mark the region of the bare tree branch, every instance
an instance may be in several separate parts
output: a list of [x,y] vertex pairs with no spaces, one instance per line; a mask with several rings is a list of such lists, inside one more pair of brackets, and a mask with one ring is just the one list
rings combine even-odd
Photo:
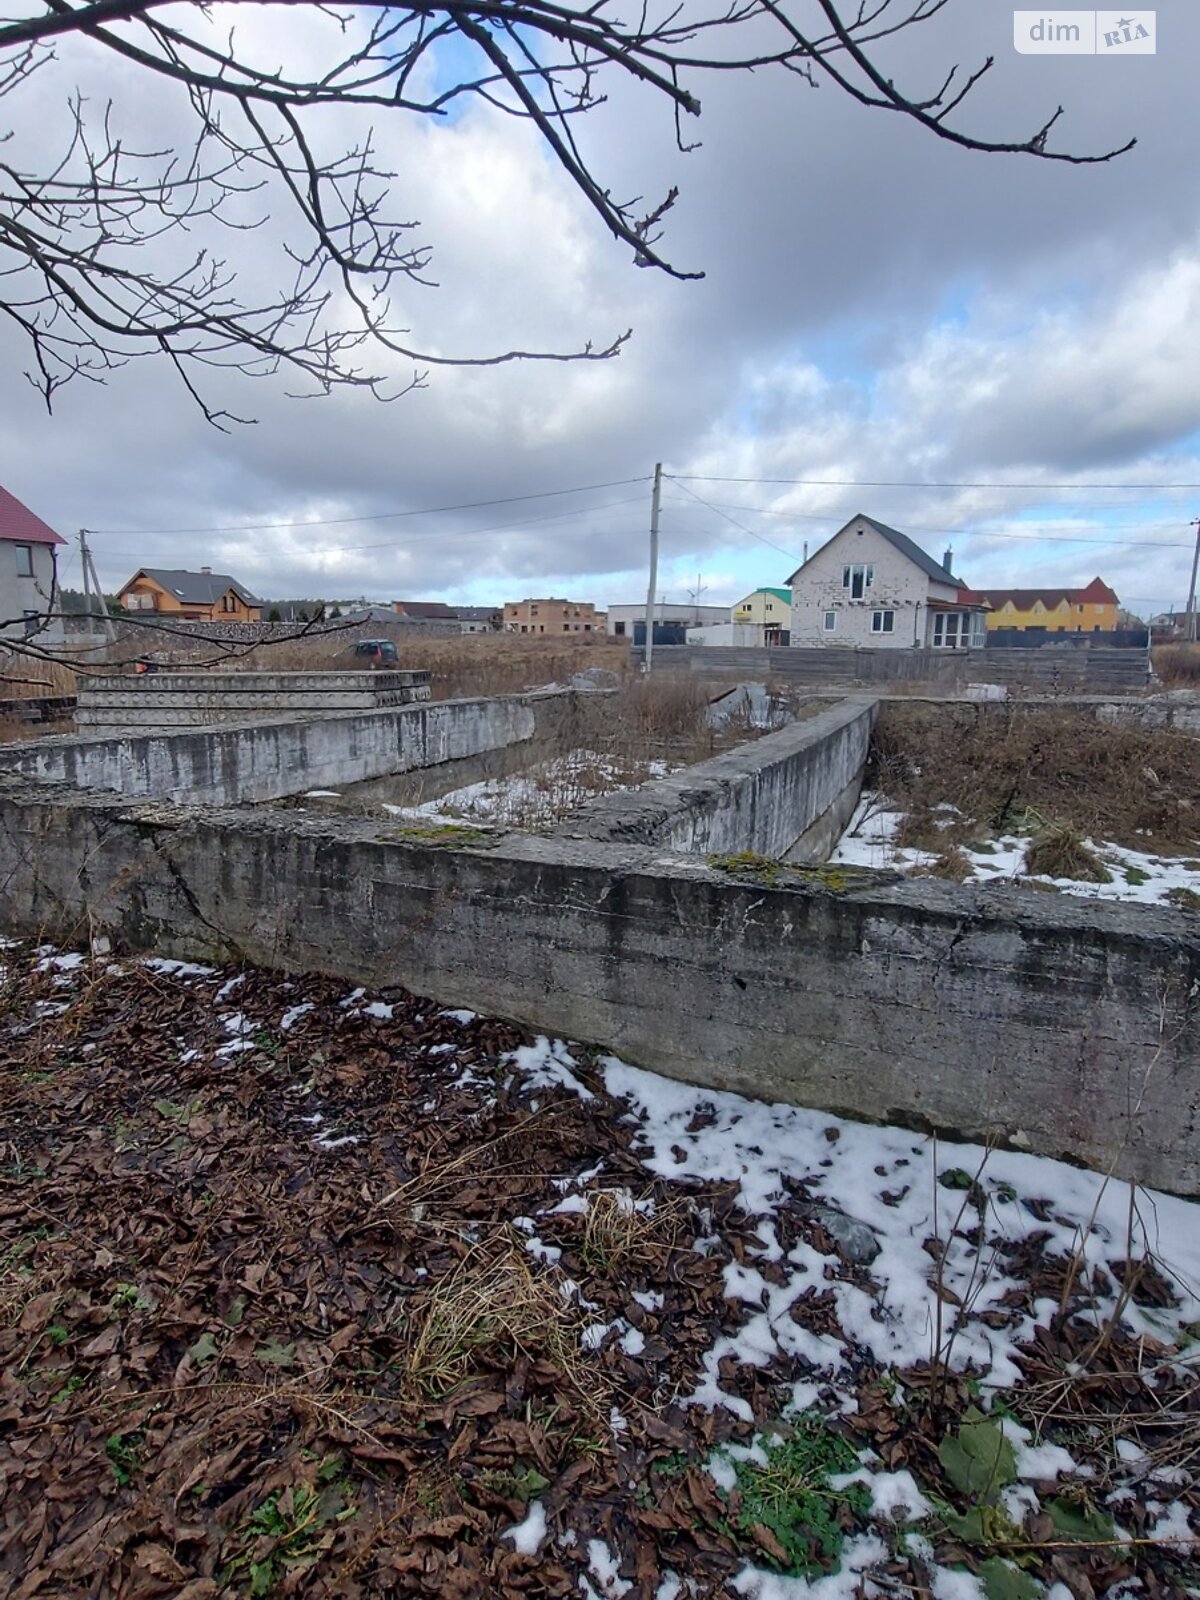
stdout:
[[[327,55],[317,70],[287,67],[287,23],[278,29],[284,62],[266,64],[236,31],[218,35],[204,0],[15,0],[24,14],[0,18],[0,102],[15,105],[37,75],[41,91],[63,73],[104,72],[107,58],[140,69],[160,111],[182,130],[160,148],[138,149],[121,133],[112,104],[98,105],[71,79],[63,100],[69,127],[61,149],[20,156],[22,123],[0,128],[0,310],[23,334],[32,352],[27,376],[50,407],[59,388],[76,378],[100,382],[131,360],[151,354],[165,359],[214,427],[246,421],[204,397],[212,368],[258,377],[284,372],[309,396],[348,384],[390,399],[421,385],[431,366],[611,359],[631,336],[628,331],[561,352],[513,347],[485,354],[421,349],[393,319],[398,295],[430,287],[431,245],[418,240],[416,221],[388,217],[398,179],[378,161],[370,133],[325,154],[328,125],[315,122],[329,107],[387,118],[441,117],[472,99],[529,123],[606,230],[641,265],[684,279],[703,275],[673,264],[661,247],[662,226],[678,190],[651,199],[615,197],[583,145],[587,114],[605,103],[609,83],[628,82],[669,106],[677,149],[687,152],[681,119],[701,114],[695,83],[705,75],[779,69],[813,85],[825,77],[865,107],[907,116],[936,137],[971,150],[1077,163],[1108,161],[1132,146],[1087,155],[1049,148],[1061,107],[1029,138],[989,141],[958,125],[956,114],[993,63],[946,68],[932,93],[899,88],[877,57],[887,39],[934,22],[951,0],[809,0],[821,31],[810,35],[797,21],[801,0],[642,0],[626,21],[612,0],[369,0],[344,11],[316,0],[227,0],[224,9],[247,15],[303,13],[328,23]],[[396,355],[413,365],[409,377],[394,380]],[[275,252],[266,293],[259,258]],[[257,233],[257,248],[247,256],[243,240]],[[71,40],[70,67],[57,54]]]

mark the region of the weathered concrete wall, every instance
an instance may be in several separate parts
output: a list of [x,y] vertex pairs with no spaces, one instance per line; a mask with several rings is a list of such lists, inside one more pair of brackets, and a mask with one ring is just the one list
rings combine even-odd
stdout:
[[323,672],[161,672],[88,678],[80,681],[75,719],[79,727],[114,730],[148,727],[190,727],[267,718],[277,720],[336,712],[385,708],[431,699],[429,670],[358,670]]
[[[862,649],[785,647],[708,649],[687,645],[655,647],[654,671],[681,670],[726,682],[750,679],[794,685],[869,685],[883,687],[889,682],[915,682],[953,690],[967,683],[998,683],[1008,685],[1013,693],[1056,695],[1096,692],[1110,695],[1137,692],[1149,683],[1149,664],[1146,650],[1060,647],[1018,651],[998,649],[955,651],[927,648]],[[645,652],[635,647],[631,657],[637,661]]]
[[584,808],[559,830],[568,837],[655,844],[677,851],[720,852],[752,851],[769,857],[784,857],[804,837],[807,860],[826,859],[856,801],[861,787],[875,711],[874,699],[848,699],[816,716],[634,790],[605,795]]
[[980,888],[827,869],[744,882],[652,847],[503,835],[491,849],[440,850],[364,819],[141,806],[10,782],[0,786],[0,928],[67,939],[99,925],[137,949],[192,956],[242,957],[291,971],[324,970],[357,982],[395,985],[610,1049],[631,1061],[687,1080],[868,1118],[907,1121],[1078,1160],[1178,1192],[1200,1194],[1200,1064],[1194,1042],[1200,1018],[1200,918],[1190,914],[1091,902],[993,886]]
[[194,729],[60,737],[0,746],[0,769],[42,782],[62,782],[81,789],[114,791],[127,797],[222,805],[256,803],[459,759],[534,738],[539,700],[570,697],[531,695],[442,702],[318,718]]
[[[1152,731],[1186,735],[1200,734],[1200,693],[1193,691],[1177,691],[1133,698],[1092,695],[1053,697],[1024,697],[1007,701],[973,701],[957,697],[913,696],[880,696],[877,724],[886,726],[918,726],[949,721],[964,730],[984,723],[1001,725],[1013,719],[1050,712],[1059,717],[1065,714]],[[836,691],[827,691],[820,698],[830,700],[836,698]]]

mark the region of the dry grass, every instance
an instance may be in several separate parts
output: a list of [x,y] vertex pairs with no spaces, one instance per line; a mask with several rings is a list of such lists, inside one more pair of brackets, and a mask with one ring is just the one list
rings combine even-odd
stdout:
[[926,866],[915,869],[913,875],[935,877],[954,882],[963,882],[973,875],[974,865],[957,845],[941,850],[934,861]]
[[1042,828],[1030,843],[1026,852],[1024,867],[1028,874],[1098,883],[1111,882],[1110,874],[1077,830],[1060,823]]
[[649,1262],[659,1257],[667,1234],[673,1235],[675,1217],[662,1215],[662,1208],[639,1207],[626,1190],[599,1190],[589,1195],[580,1249],[581,1258],[591,1270],[607,1273],[622,1273],[635,1264]]
[[474,1247],[450,1272],[414,1298],[411,1308],[412,1336],[407,1353],[407,1372],[423,1394],[440,1399],[483,1372],[509,1370],[519,1357],[551,1364],[582,1403],[595,1399],[595,1368],[587,1363],[580,1341],[584,1318],[577,1304],[564,1298],[555,1279],[532,1272],[527,1253],[508,1238]]
[[[901,842],[939,851],[989,833],[1024,830],[1047,819],[1078,833],[1139,849],[1182,849],[1193,853],[1200,830],[1200,741],[1182,734],[1100,722],[1084,713],[1067,710],[1028,710],[1008,705],[957,709],[885,708],[873,736],[869,782],[907,815]],[[958,809],[958,817],[935,809],[946,802]]]
[[1200,644],[1170,644],[1153,647],[1152,659],[1155,672],[1164,685],[1172,688],[1183,687],[1200,687]]
[[0,701],[9,700],[74,695],[77,674],[64,663],[27,658],[0,648]]
[[431,670],[433,699],[485,696],[518,693],[552,683],[566,683],[574,673],[593,667],[606,668],[622,680],[630,669],[628,644],[597,635],[545,640],[502,634],[406,638],[399,630],[382,625],[365,625],[352,630],[260,645],[213,667],[223,671],[317,671],[367,667],[371,664],[353,655],[353,644],[358,638],[390,638],[397,644],[397,668]]

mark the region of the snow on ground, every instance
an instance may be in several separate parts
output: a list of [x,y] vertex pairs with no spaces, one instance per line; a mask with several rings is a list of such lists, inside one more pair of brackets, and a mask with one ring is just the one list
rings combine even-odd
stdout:
[[[608,1093],[628,1100],[639,1129],[638,1151],[647,1168],[665,1178],[736,1182],[744,1209],[759,1220],[760,1260],[784,1267],[784,1282],[771,1283],[748,1262],[727,1278],[726,1297],[747,1307],[741,1329],[712,1346],[694,1399],[745,1415],[746,1403],[721,1388],[718,1363],[727,1358],[754,1366],[799,1355],[839,1387],[856,1349],[869,1351],[882,1365],[899,1368],[929,1359],[936,1347],[937,1303],[925,1241],[939,1231],[944,1238],[960,1209],[966,1219],[947,1249],[942,1283],[966,1302],[967,1314],[958,1320],[943,1306],[943,1354],[958,1370],[970,1365],[985,1374],[985,1386],[1005,1389],[1017,1382],[1016,1349],[1056,1308],[1048,1302],[1003,1327],[989,1327],[980,1314],[1003,1308],[1004,1295],[1015,1286],[998,1257],[982,1272],[979,1254],[961,1235],[975,1218],[965,1195],[936,1182],[950,1168],[977,1178],[986,1201],[988,1234],[1015,1242],[1040,1233],[1068,1257],[1081,1244],[1090,1272],[1102,1267],[1110,1280],[1096,1289],[1101,1316],[1111,1305],[1121,1275],[1112,1268],[1133,1254],[1152,1253],[1170,1274],[1183,1303],[1169,1314],[1128,1304],[1124,1315],[1134,1331],[1158,1338],[1200,1317],[1200,1211],[1189,1201],[1138,1189],[1132,1203],[1128,1184],[1042,1157],[946,1143],[899,1128],[855,1123],[790,1105],[766,1104],[667,1080],[608,1057],[603,1066]],[[871,1290],[843,1278],[824,1284],[825,1256],[803,1241],[784,1254],[777,1241],[772,1218],[787,1198],[787,1184],[804,1183],[815,1200],[866,1223],[881,1247],[870,1266]],[[791,1319],[790,1308],[814,1283],[835,1293],[842,1338],[814,1334]],[[1028,1207],[1039,1199],[1053,1202],[1044,1217]]]
[[[818,1408],[828,1416],[854,1412],[865,1358],[894,1373],[938,1357],[949,1369],[974,1373],[982,1406],[1020,1381],[1017,1352],[1059,1309],[1052,1299],[1022,1307],[1001,1245],[1043,1241],[1046,1254],[1080,1257],[1079,1283],[1089,1291],[1098,1326],[1115,1311],[1134,1335],[1176,1346],[1200,1316],[1200,1206],[1042,1157],[944,1142],[897,1127],[870,1126],[790,1105],[764,1103],[659,1077],[609,1056],[598,1062],[599,1077],[633,1136],[630,1153],[651,1173],[686,1190],[689,1183],[733,1185],[757,1238],[724,1267],[725,1316],[684,1402],[755,1423],[749,1403],[731,1391],[731,1369],[774,1365],[789,1372],[790,1415]],[[889,1544],[874,1531],[847,1539],[838,1571],[809,1581],[744,1566],[728,1588],[753,1600],[851,1600],[889,1559]],[[587,1213],[600,1192],[630,1197],[628,1165],[606,1173],[606,1158],[554,1183],[558,1196],[531,1215],[511,1218],[538,1270],[558,1275],[564,1304],[596,1310],[559,1266],[562,1251],[538,1238],[540,1220]],[[472,1075],[480,1094],[505,1094],[514,1083],[537,1096],[559,1090],[595,1102],[585,1069],[562,1041],[540,1038],[503,1056],[510,1083]],[[808,1205],[853,1218],[871,1234],[878,1251],[855,1273],[832,1269],[838,1260],[805,1238],[785,1247],[783,1217],[801,1194]],[[1068,1452],[1004,1416],[1001,1425],[1014,1449],[1019,1480],[1005,1491],[1010,1510],[1036,1509],[1038,1486],[1089,1474]],[[866,1485],[874,1524],[885,1532],[928,1511],[921,1485],[908,1471],[887,1471],[864,1457],[861,1469],[830,1483]],[[372,1141],[369,1125],[352,1134],[327,1122],[326,1109],[303,1075],[293,1088],[305,1136],[328,1153]],[[1176,1293],[1175,1305],[1142,1304],[1121,1294],[1123,1262],[1151,1255]],[[605,1600],[629,1591],[613,1550],[601,1539],[590,1539],[580,1592]],[[616,1341],[629,1360],[641,1356],[647,1340],[628,1320],[603,1315],[583,1331],[584,1349],[598,1351]],[[1184,1541],[1193,1537],[1186,1512],[1165,1485],[1148,1505],[1156,1536]],[[522,1553],[537,1554],[548,1534],[544,1507],[536,1500],[504,1536]],[[228,1043],[215,1046],[218,1056],[246,1046],[263,1025],[237,1008],[217,1013]],[[980,1584],[970,1573],[937,1567],[934,1600],[981,1600]],[[835,1301],[834,1331],[816,1333],[792,1313],[813,1289]],[[390,1025],[394,1008],[355,989],[339,1002],[340,1010]],[[708,1464],[713,1479],[728,1489],[735,1460],[754,1458],[755,1444],[715,1450]],[[179,983],[214,974],[209,968],[149,960],[145,966]],[[313,1009],[298,984],[278,1027],[293,1030]],[[81,979],[82,965],[45,948],[41,965]],[[663,1293],[641,1289],[629,1298],[649,1314],[663,1309]],[[701,1217],[692,1249],[707,1254],[714,1230],[711,1214]],[[1143,1452],[1129,1442],[1117,1457],[1136,1475]],[[934,1236],[945,1244],[940,1281],[926,1242]],[[663,1573],[659,1597],[686,1594],[672,1574]],[[623,1414],[613,1409],[614,1436],[628,1430]],[[447,1011],[443,1015],[466,1027],[472,1013]],[[1124,1487],[1107,1499],[1119,1520]],[[1200,1356],[1189,1352],[1170,1359],[1194,1368]],[[238,984],[229,980],[213,998],[229,997]]]
[[[1086,840],[1088,848],[1101,859],[1109,874],[1110,882],[1098,883],[1026,873],[1024,863],[1031,835],[1007,832],[997,837],[960,846],[972,867],[968,881],[976,883],[1026,881],[1043,883],[1076,896],[1156,904],[1167,903],[1171,891],[1184,889],[1200,894],[1200,840],[1196,845],[1196,855],[1182,858],[1165,857],[1101,841]],[[830,863],[907,871],[932,865],[937,856],[929,852],[897,845],[894,840],[904,813],[890,808],[885,796],[865,790],[856,811],[830,859]],[[958,817],[956,812],[946,807],[947,824]]]
[[644,782],[665,776],[680,765],[659,760],[631,763],[600,752],[579,749],[516,774],[475,782],[417,806],[383,805],[386,812],[411,820],[444,819],[487,823],[492,825],[530,827],[555,822],[568,811],[599,794],[638,786]]

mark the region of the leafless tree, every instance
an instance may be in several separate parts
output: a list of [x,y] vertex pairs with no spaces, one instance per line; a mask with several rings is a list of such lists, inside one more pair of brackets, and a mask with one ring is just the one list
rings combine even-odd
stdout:
[[[203,368],[232,368],[255,376],[285,370],[310,394],[348,383],[388,395],[384,373],[405,357],[416,385],[435,364],[480,365],[518,360],[602,360],[617,354],[630,334],[567,352],[517,350],[459,355],[416,349],[393,323],[391,299],[398,286],[428,282],[431,254],[410,221],[389,220],[396,178],[379,164],[373,133],[355,134],[328,155],[326,108],[356,109],[375,118],[446,117],[473,99],[530,122],[611,235],[629,247],[637,264],[687,278],[660,250],[663,221],[677,190],[651,200],[617,198],[581,146],[581,118],[603,102],[610,82],[628,80],[673,110],[677,145],[687,151],[682,127],[701,112],[695,88],[706,75],[780,70],[812,85],[828,79],[865,106],[896,113],[965,148],[1072,162],[1107,161],[1120,151],[1083,156],[1048,147],[1061,107],[1029,136],[1002,143],[963,132],[955,115],[993,61],[905,93],[876,62],[887,39],[932,21],[950,0],[633,0],[624,19],[615,0],[471,0],[436,3],[366,0],[342,11],[315,0],[226,0],[220,8],[160,0],[15,0],[22,14],[0,17],[0,144],[27,154],[0,161],[0,310],[24,332],[33,353],[28,375],[48,403],[72,377],[102,381],[109,371],[142,354],[163,356],[217,426],[240,419],[202,398]],[[119,66],[127,83],[131,66],[142,74],[155,111],[185,134],[153,149],[132,149],[120,131],[130,106],[89,100],[80,80]],[[285,232],[270,291],[211,246],[217,228],[260,230],[269,219]],[[70,121],[65,142],[54,150],[20,113],[59,76]],[[299,16],[327,24],[328,55],[317,72],[282,65]],[[239,31],[237,12],[274,18],[270,60]],[[444,83],[448,65],[467,61],[459,82]]]

